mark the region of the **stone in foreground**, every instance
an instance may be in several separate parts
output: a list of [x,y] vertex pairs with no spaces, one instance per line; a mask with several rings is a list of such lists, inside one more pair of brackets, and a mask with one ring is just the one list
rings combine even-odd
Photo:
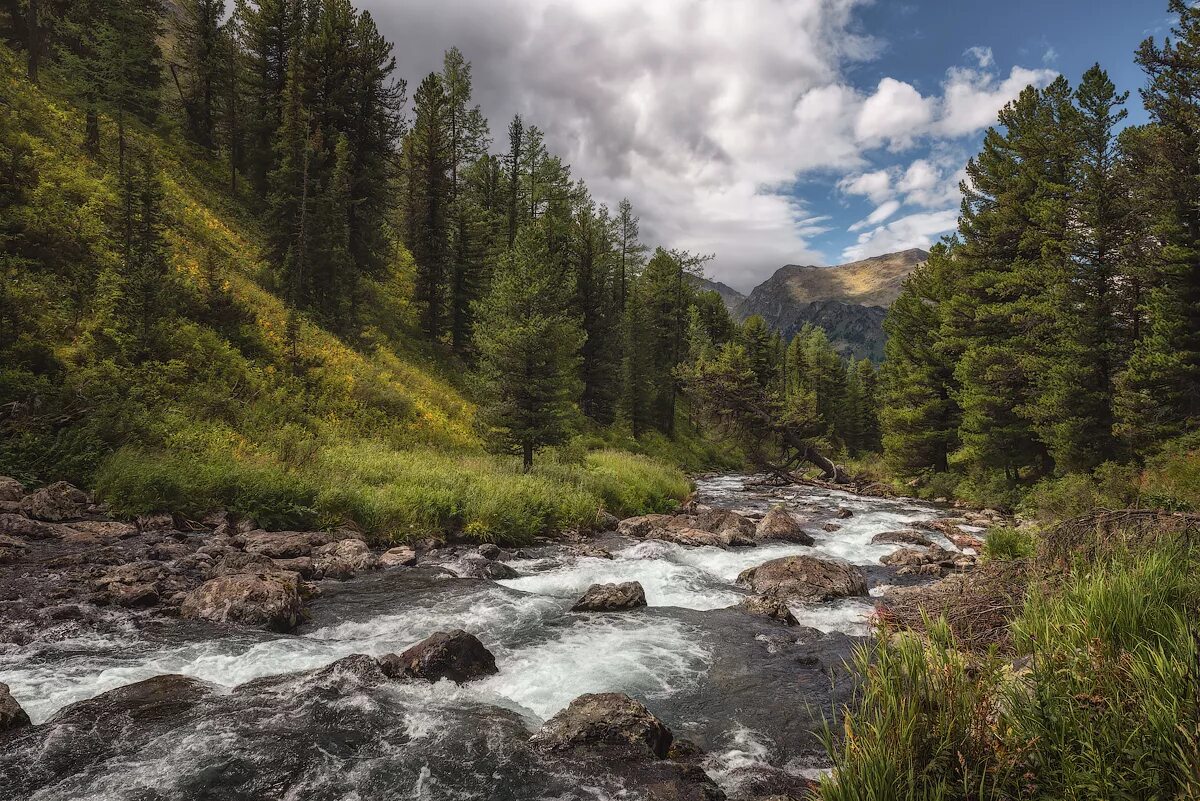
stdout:
[[473,635],[460,629],[447,632],[437,632],[398,655],[390,654],[379,659],[383,671],[391,678],[412,678],[435,682],[443,678],[462,683],[498,672],[493,654]]
[[820,559],[807,555],[798,555],[776,559],[759,566],[745,570],[738,576],[738,583],[749,587],[759,594],[768,594],[780,600],[794,600],[800,602],[821,602],[849,596],[866,596],[868,591],[865,573],[860,568],[841,560]]
[[90,499],[86,493],[65,481],[59,481],[42,488],[24,497],[20,503],[22,513],[35,519],[50,522],[59,522],[78,519],[86,515]]
[[668,755],[673,738],[669,728],[642,704],[623,693],[583,694],[572,701],[569,706],[547,721],[532,738],[531,742],[549,750],[564,751],[579,747],[596,748],[626,756],[665,759]]
[[647,606],[644,589],[638,581],[603,584],[593,584],[570,610],[574,612],[595,612],[624,610]]
[[223,576],[209,580],[187,594],[182,603],[180,613],[182,617],[221,623],[234,623],[260,627],[279,632],[290,632],[304,620],[302,601],[303,586],[299,574],[289,571],[246,573]]
[[810,546],[814,544],[814,540],[811,535],[804,531],[797,520],[788,512],[779,505],[771,509],[757,525],[755,535],[757,540],[770,540],[787,542]]
[[15,699],[10,694],[8,685],[0,682],[0,732],[19,728],[30,725],[30,718]]

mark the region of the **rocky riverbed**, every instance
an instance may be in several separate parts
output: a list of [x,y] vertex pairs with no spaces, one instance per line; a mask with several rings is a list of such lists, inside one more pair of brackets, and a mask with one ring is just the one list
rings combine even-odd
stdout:
[[701,479],[694,500],[674,515],[599,521],[595,530],[517,550],[428,540],[381,553],[355,532],[270,532],[222,514],[195,523],[163,516],[113,522],[81,492],[60,484],[32,494],[0,480],[0,683],[0,797],[46,799],[375,799],[797,798],[826,765],[817,737],[821,716],[847,700],[854,682],[843,666],[886,588],[971,569],[977,538],[997,516],[946,517],[947,511],[905,500],[861,497],[819,487],[768,487],[745,475]]

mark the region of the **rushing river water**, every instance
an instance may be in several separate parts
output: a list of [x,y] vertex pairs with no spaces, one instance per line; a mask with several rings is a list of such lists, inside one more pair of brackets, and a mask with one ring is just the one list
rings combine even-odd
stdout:
[[[99,631],[65,624],[20,647],[0,645],[0,677],[38,725],[64,707],[132,682],[163,674],[186,674],[211,684],[202,700],[181,714],[82,726],[67,721],[39,726],[0,752],[0,798],[69,799],[539,799],[636,798],[637,794],[592,765],[545,765],[525,744],[531,731],[583,692],[622,691],[644,702],[667,726],[710,752],[703,767],[732,795],[758,769],[810,775],[824,765],[815,735],[821,716],[847,697],[852,681],[841,664],[866,628],[870,602],[855,600],[793,608],[800,630],[730,608],[745,592],[733,584],[740,571],[781,556],[802,553],[833,556],[871,567],[897,546],[870,544],[872,535],[938,516],[937,510],[907,501],[865,498],[809,487],[747,488],[745,476],[724,476],[698,482],[698,501],[756,515],[781,502],[812,523],[816,546],[781,544],[727,550],[610,538],[613,560],[578,556],[561,545],[535,548],[508,562],[521,575],[506,581],[452,578],[439,571],[416,568],[379,571],[344,582],[324,582],[310,622],[291,635],[117,616]],[[499,674],[467,685],[365,682],[351,670],[319,670],[348,655],[398,652],[435,631],[461,627],[477,635],[496,655]],[[572,615],[569,606],[593,582],[641,581],[650,607],[632,612]],[[840,506],[854,512],[834,533],[819,528]],[[872,568],[871,583],[877,586],[886,574]]]

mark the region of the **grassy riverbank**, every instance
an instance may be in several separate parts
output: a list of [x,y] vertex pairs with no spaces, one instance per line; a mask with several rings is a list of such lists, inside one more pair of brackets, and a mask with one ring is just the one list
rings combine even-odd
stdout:
[[[1017,548],[1013,562],[994,555],[955,597],[956,622],[927,618],[905,632],[884,628],[875,643],[858,651],[854,666],[865,677],[859,697],[845,712],[839,734],[827,737],[836,772],[820,786],[823,799],[993,799],[1200,798],[1200,546],[1200,517],[1154,513],[1099,513],[1048,528],[1035,538],[1036,556]],[[1017,599],[999,630],[982,639],[971,635],[979,621],[1009,607],[1005,594]]]

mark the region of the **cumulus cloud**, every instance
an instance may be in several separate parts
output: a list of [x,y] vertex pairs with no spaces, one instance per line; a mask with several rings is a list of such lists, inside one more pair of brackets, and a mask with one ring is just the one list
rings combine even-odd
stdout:
[[879,206],[867,217],[851,225],[848,230],[852,232],[861,230],[868,227],[881,223],[894,215],[900,209],[902,204],[897,200],[888,200]]
[[[900,77],[885,77],[873,87],[858,89],[847,79],[848,66],[877,58],[885,43],[858,30],[854,12],[871,0],[707,2],[703,0],[454,0],[360,0],[395,46],[399,74],[414,82],[441,65],[442,50],[456,44],[474,66],[475,95],[492,124],[496,151],[504,151],[503,134],[514,112],[545,130],[548,145],[568,162],[600,201],[613,205],[627,195],[641,216],[645,241],[717,254],[711,273],[746,290],[786,263],[824,263],[809,241],[831,227],[818,208],[795,197],[797,184],[814,177],[871,200],[878,215],[889,201],[931,205],[952,170],[939,167],[940,184],[899,188],[908,173],[903,167],[871,171],[875,151],[895,154],[942,137],[955,137],[984,127],[1025,82],[1042,79],[1044,71],[1015,69],[1002,81],[981,53],[972,55],[974,66],[950,71],[940,92],[926,95]],[[890,239],[871,230],[857,247],[884,246]],[[863,226],[879,226],[893,212]]]
[[857,242],[844,250],[842,256],[845,261],[853,261],[884,253],[918,247],[927,249],[942,235],[953,230],[957,224],[957,210],[950,209],[936,212],[923,212],[905,216],[860,235]]

